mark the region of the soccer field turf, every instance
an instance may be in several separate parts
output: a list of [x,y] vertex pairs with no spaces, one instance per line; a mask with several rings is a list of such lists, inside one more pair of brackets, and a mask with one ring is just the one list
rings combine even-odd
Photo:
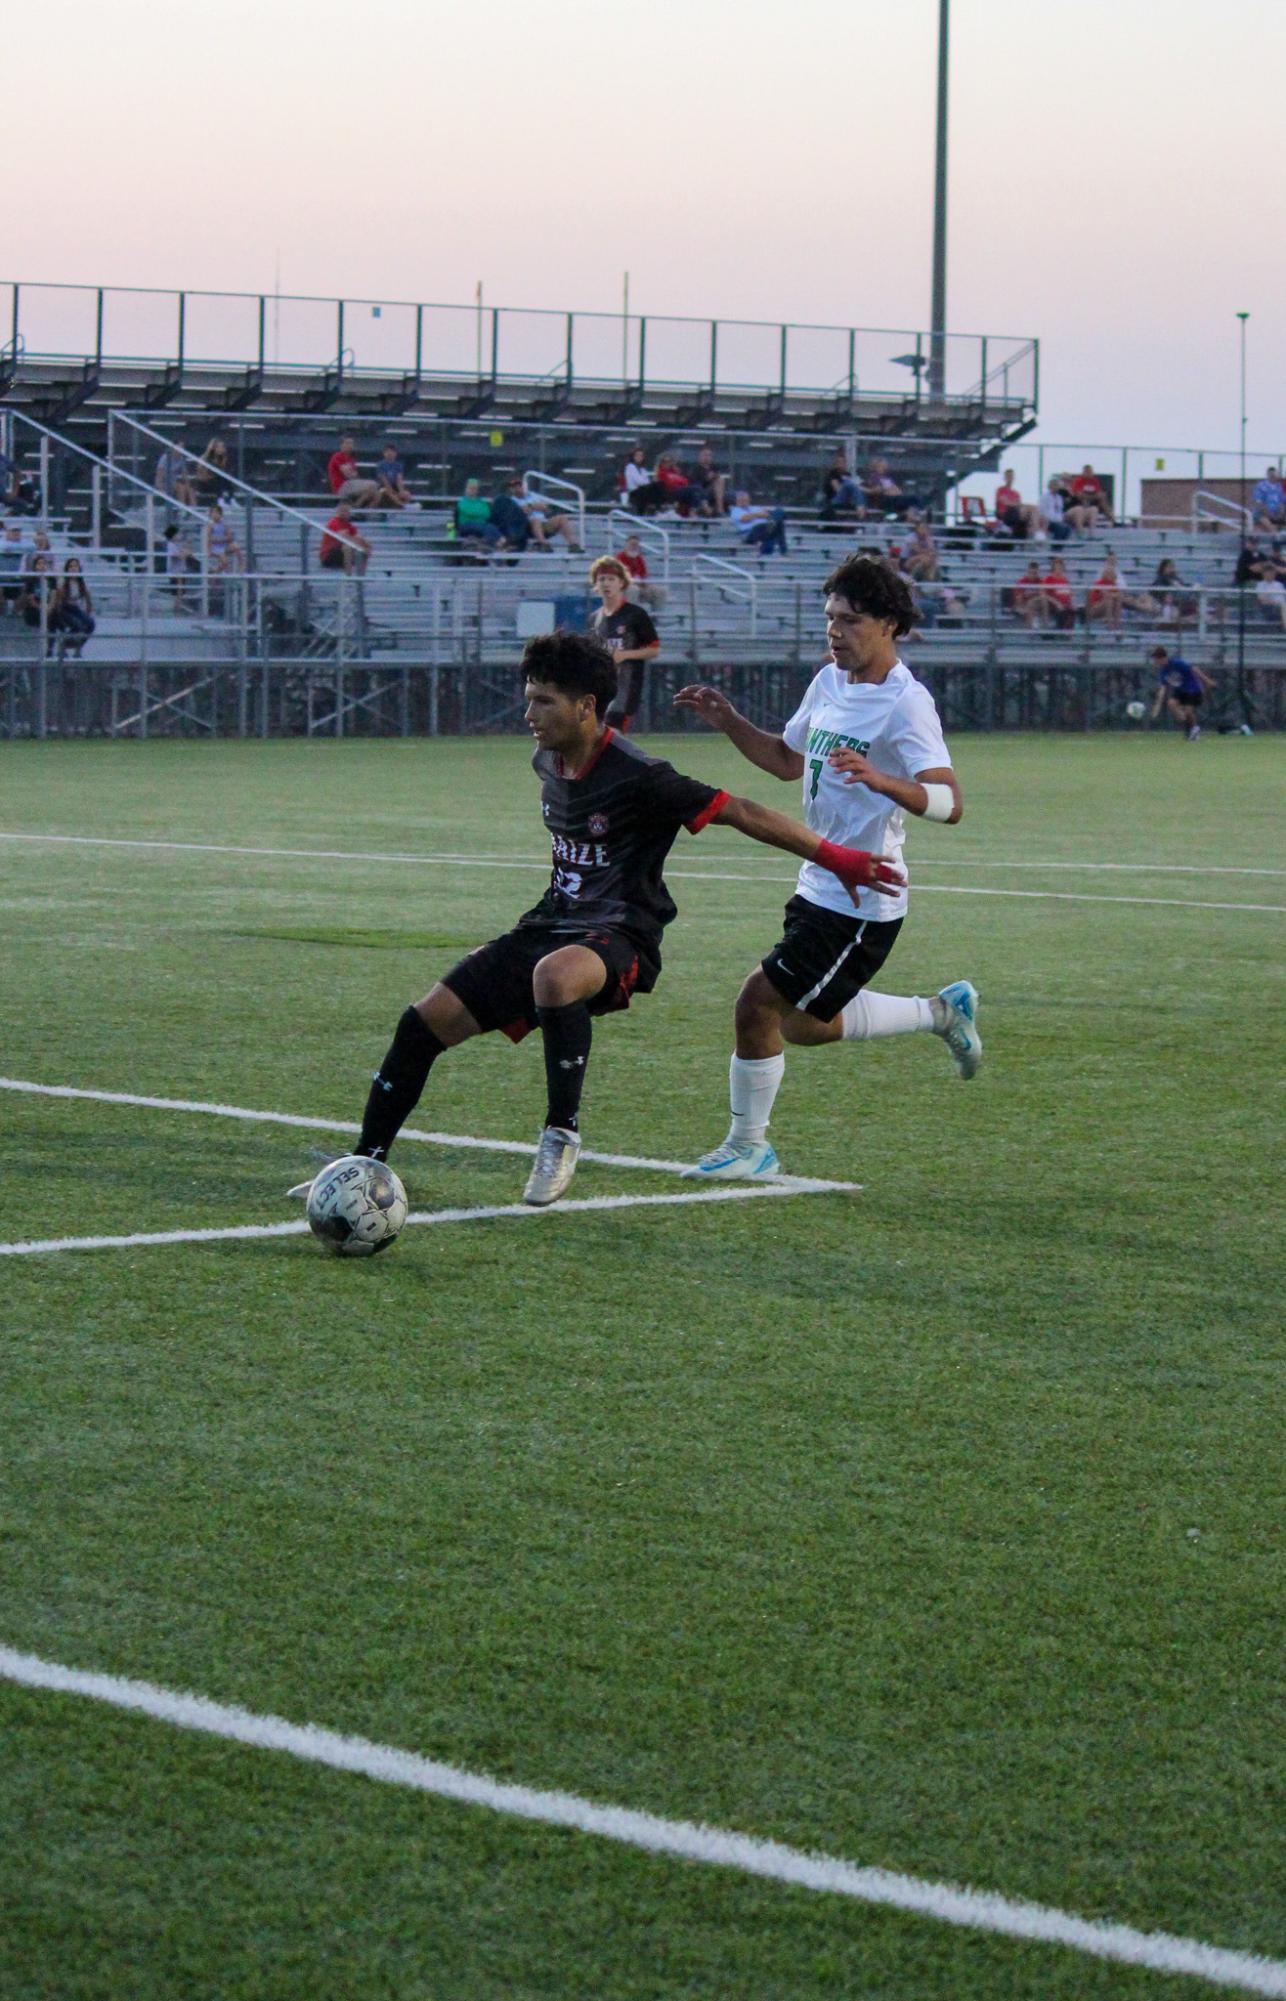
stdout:
[[[1281,745],[1162,736],[957,740],[965,823],[911,829],[912,912],[879,986],[921,993],[968,975],[982,992],[983,1073],[965,1086],[930,1036],[790,1054],[772,1131],[785,1171],[862,1188],[696,1206],[631,1206],[411,1227],[386,1258],[342,1262],[299,1235],[0,1256],[4,1447],[0,1462],[0,1647],[363,1738],[472,1772],[1212,1945],[1245,1956],[1248,1991],[1286,1994],[1286,1969],[1254,1971],[1249,1955],[1283,1956],[1281,1276],[1272,1092],[1280,1080]],[[670,1997],[764,2001],[1139,1997],[1211,1990],[1198,1979],[716,1868],[522,1820],[0,1678],[0,1992],[7,2001]],[[548,862],[527,746],[517,741],[21,745],[0,748],[0,835],[1,854],[3,1074],[20,1082],[352,1121],[402,1006],[536,898]],[[277,1223],[326,1132],[77,1097],[2,1090],[4,1243]],[[675,846],[669,877],[679,906],[658,991],[597,1028],[583,1122],[590,1150],[677,1164],[723,1137],[731,1005],[741,978],[777,935],[791,861],[715,828]],[[531,1143],[544,1110],[540,1047],[488,1038],[440,1061],[412,1123],[442,1134]],[[528,1164],[516,1153],[405,1141],[393,1155],[417,1212],[514,1204]],[[719,739],[654,739],[683,769],[797,812],[798,791],[757,775]],[[664,1169],[586,1162],[572,1197],[674,1195],[687,1187]]]

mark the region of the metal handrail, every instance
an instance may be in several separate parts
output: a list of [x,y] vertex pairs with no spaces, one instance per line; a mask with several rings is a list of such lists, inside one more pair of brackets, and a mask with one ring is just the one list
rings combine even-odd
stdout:
[[[318,531],[319,523],[301,511],[256,488],[225,469],[218,472],[219,479],[246,496],[251,505],[256,504],[285,519],[292,520],[314,537]],[[176,449],[193,465],[202,463],[201,457],[176,440],[156,431],[128,412],[113,409],[109,414],[109,457],[115,452],[115,432],[117,424],[139,433],[168,450]],[[174,504],[147,482],[140,482],[168,504]],[[134,475],[126,474],[121,468],[121,476],[137,481]]]
[[1225,497],[1206,490],[1199,490],[1193,495],[1190,506],[1190,519],[1194,527],[1202,520],[1210,520],[1223,525],[1238,525],[1253,526],[1253,511]]
[[739,578],[745,588],[739,591],[736,585],[719,583],[721,593],[737,602],[746,602],[749,607],[749,637],[756,636],[758,601],[758,580],[752,571],[726,559],[703,554],[693,557],[692,568],[693,575],[700,569],[710,569]]

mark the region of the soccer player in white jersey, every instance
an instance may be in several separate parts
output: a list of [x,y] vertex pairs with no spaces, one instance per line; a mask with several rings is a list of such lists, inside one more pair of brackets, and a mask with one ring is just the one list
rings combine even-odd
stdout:
[[[896,641],[913,626],[913,600],[898,574],[882,558],[854,557],[841,564],[825,582],[828,659],[779,736],[759,730],[713,687],[691,685],[675,698],[725,734],[749,762],[783,780],[803,779],[804,819],[825,839],[868,849],[900,866],[905,812],[954,825],[962,815],[962,799],[933,699],[900,659]],[[905,880],[897,898],[846,890],[825,871],[805,862],[786,912],[785,935],[745,981],[735,1006],[735,1048],[730,1071],[731,1123],[726,1140],[687,1172],[705,1180],[767,1177],[780,1169],[766,1132],[785,1068],[783,1045],[809,1046],[926,1031],[944,1038],[961,1078],[974,1077],[983,1051],[976,1024],[978,993],[968,980],[955,981],[930,998],[896,996],[868,990],[895,942],[907,908]]]

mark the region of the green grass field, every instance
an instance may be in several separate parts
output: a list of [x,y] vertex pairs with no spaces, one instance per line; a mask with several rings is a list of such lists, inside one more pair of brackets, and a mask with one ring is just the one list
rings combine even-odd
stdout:
[[[396,1745],[472,1770],[1251,1953],[1283,1956],[1281,1268],[1272,1094],[1281,1077],[1282,750],[1273,740],[960,739],[965,823],[912,829],[913,910],[880,985],[922,993],[967,974],[983,993],[984,1072],[965,1087],[932,1037],[790,1055],[773,1131],[785,1170],[861,1183],[863,1192],[412,1227],[387,1258],[342,1262],[300,1236],[1,1257],[0,1646]],[[1201,1983],[679,1861],[477,1810],[0,1680],[0,1992],[7,2001],[440,2001],[524,1996],[899,2001],[1162,1996]],[[535,783],[521,742],[13,745],[0,749],[0,832],[80,836],[76,843],[0,840],[2,1072],[15,1080],[353,1119],[401,1007],[538,894],[544,857]],[[278,1125],[2,1091],[3,1242],[281,1221],[315,1135]],[[680,906],[658,992],[598,1029],[583,1122],[590,1148],[683,1161],[723,1137],[731,1005],[740,979],[776,936],[791,863],[716,829],[675,847],[671,883]],[[544,1111],[540,1048],[489,1038],[439,1062],[414,1123],[453,1134],[531,1141]],[[527,1164],[511,1154],[405,1144],[393,1156],[418,1210],[515,1202]],[[694,736],[655,744],[694,774],[797,808],[721,742]],[[588,1163],[573,1195],[675,1192],[673,1176]],[[363,859],[374,854],[521,860],[523,867]]]

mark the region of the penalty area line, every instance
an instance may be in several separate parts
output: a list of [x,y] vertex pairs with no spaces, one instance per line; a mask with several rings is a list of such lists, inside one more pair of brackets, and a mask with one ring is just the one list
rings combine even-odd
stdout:
[[[802,1183],[784,1179],[681,1193],[600,1196],[566,1200],[540,1208],[521,1203],[456,1208],[410,1213],[403,1228],[507,1219],[532,1219],[578,1213],[695,1205],[754,1199],[780,1199],[826,1192],[859,1192],[855,1184],[815,1182]],[[280,1238],[309,1234],[306,1218],[275,1223],[201,1228],[163,1232],[141,1232],[118,1236],[84,1236],[0,1244],[0,1258],[104,1249],[125,1249],[163,1245]]]
[[589,1835],[661,1857],[714,1867],[972,1930],[1063,1948],[1092,1957],[1269,1997],[1286,1997],[1286,1962],[1159,1931],[1147,1931],[989,1892],[910,1876],[715,1826],[592,1801],[570,1793],[502,1781],[399,1748],[116,1675],[83,1671],[0,1645],[0,1679],[34,1690],[89,1700],[171,1726],[516,1819]]

